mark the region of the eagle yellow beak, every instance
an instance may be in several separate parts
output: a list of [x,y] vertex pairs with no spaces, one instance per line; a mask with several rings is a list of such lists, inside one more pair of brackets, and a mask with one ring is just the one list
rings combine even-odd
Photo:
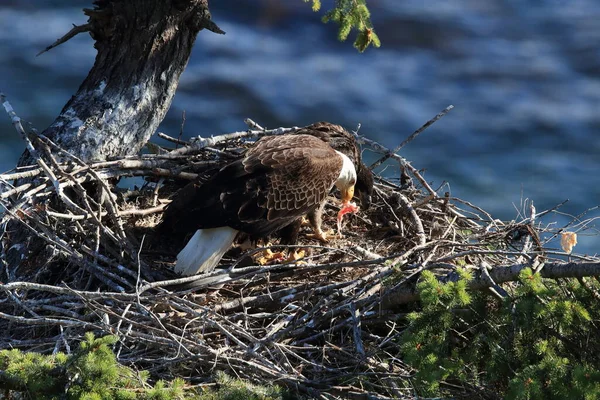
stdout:
[[352,199],[354,195],[354,185],[349,187],[348,188],[341,191],[342,196],[342,200],[344,204],[349,203]]

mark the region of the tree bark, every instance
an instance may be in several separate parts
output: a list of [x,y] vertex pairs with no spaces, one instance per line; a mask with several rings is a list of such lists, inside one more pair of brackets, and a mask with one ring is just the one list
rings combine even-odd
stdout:
[[[88,31],[94,40],[97,53],[94,65],[76,93],[66,104],[57,119],[42,133],[67,151],[85,161],[99,161],[114,157],[130,155],[138,153],[156,130],[169,108],[182,73],[186,67],[198,32],[204,28],[217,33],[223,33],[211,19],[207,0],[95,0],[93,9],[84,9],[84,13],[89,17],[87,24],[75,28],[48,49],[66,41],[77,33]],[[13,221],[8,227],[4,245],[9,269],[3,279],[30,279],[33,272],[49,259],[44,250],[46,245],[21,224]],[[35,164],[34,158],[26,151],[19,162],[20,166]]]
[[75,95],[70,99],[56,119],[43,133],[55,142],[85,161],[104,160],[111,157],[136,154],[156,130],[169,108],[182,73],[188,62],[197,33],[204,28],[221,32],[211,21],[207,0],[95,0],[93,9],[85,9],[84,13],[89,16],[88,27],[98,52],[93,67]]

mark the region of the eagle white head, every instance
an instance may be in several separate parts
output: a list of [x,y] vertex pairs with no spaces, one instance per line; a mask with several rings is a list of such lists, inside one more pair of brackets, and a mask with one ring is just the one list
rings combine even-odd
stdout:
[[336,153],[343,159],[343,164],[339,175],[334,185],[340,190],[342,196],[342,200],[344,204],[349,203],[352,199],[354,195],[354,185],[356,184],[357,178],[356,170],[351,160],[344,154],[336,150]]

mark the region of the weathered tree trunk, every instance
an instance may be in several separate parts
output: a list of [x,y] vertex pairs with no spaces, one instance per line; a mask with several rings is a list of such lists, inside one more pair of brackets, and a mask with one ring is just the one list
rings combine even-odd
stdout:
[[[77,92],[64,107],[59,116],[43,133],[58,145],[85,161],[94,161],[138,153],[153,134],[164,117],[174,96],[180,77],[188,62],[196,36],[200,30],[205,29],[224,34],[211,20],[207,0],[95,0],[93,9],[85,9],[84,13],[90,17],[87,24],[76,28],[56,43],[65,42],[77,32],[89,31],[98,52],[94,65]],[[7,280],[26,278],[48,258],[44,253],[45,243],[33,237],[31,232],[19,224],[14,223],[9,228],[7,260],[9,266]],[[36,163],[26,151],[20,161],[21,166]]]
[[94,65],[78,91],[65,106],[52,125],[45,130],[44,134],[77,156],[87,161],[137,153],[155,131],[169,108],[181,75],[187,64],[197,33],[205,27],[218,29],[210,20],[207,0],[96,0],[94,9],[83,10],[89,17],[88,26],[98,52]]

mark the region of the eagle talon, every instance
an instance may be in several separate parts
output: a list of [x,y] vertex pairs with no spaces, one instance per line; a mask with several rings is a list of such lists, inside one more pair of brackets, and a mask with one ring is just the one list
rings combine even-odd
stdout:
[[303,249],[297,250],[299,249],[295,249],[295,250],[291,252],[285,261],[287,263],[294,263],[297,265],[301,265],[308,264],[304,261],[299,260],[306,256],[306,251]]
[[263,252],[262,256],[257,259],[256,262],[260,265],[267,265],[275,263],[279,261],[281,261],[286,260],[286,256],[284,252],[273,252],[269,249],[265,249]]
[[330,239],[336,238],[336,233],[331,229],[330,228],[327,232],[323,232],[323,231],[319,229],[316,233],[311,234],[307,234],[308,239],[309,238],[316,239],[324,243],[328,243]]
[[301,220],[301,227],[304,227],[311,226],[311,224],[309,220],[306,216],[303,216]]

